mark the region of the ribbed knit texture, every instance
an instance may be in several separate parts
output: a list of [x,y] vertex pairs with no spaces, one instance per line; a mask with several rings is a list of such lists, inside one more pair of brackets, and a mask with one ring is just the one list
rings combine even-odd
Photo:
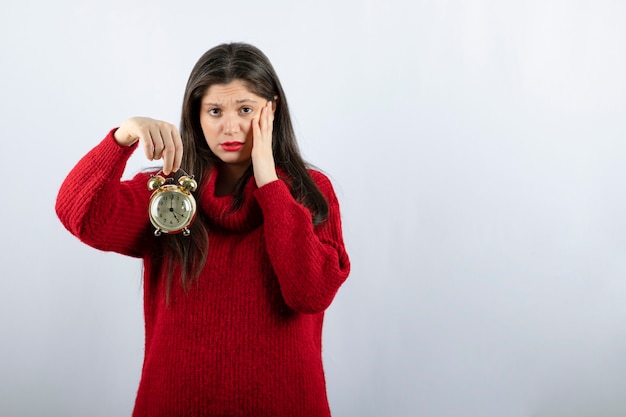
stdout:
[[214,196],[216,173],[204,184],[198,206],[210,218],[209,245],[206,264],[199,278],[186,292],[175,279],[169,306],[165,302],[165,278],[151,279],[150,252],[168,236],[154,237],[148,215],[149,192],[145,186],[150,175],[141,173],[129,181],[120,181],[126,162],[135,148],[122,148],[114,142],[112,131],[103,141],[84,157],[70,173],[59,191],[56,208],[58,216],[67,229],[85,243],[99,249],[144,258],[145,358],[133,416],[158,417],[205,416],[265,416],[330,417],[321,356],[323,314],[349,273],[350,266],[343,242],[338,202],[328,178],[314,170],[311,174],[328,201],[330,210],[328,220],[313,228],[310,212],[293,199],[285,182],[278,180],[257,189],[253,178],[246,188],[243,208],[231,213],[232,198]]

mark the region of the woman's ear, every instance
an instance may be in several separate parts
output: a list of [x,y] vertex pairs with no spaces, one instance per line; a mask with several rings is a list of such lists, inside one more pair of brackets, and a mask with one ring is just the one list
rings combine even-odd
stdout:
[[278,96],[274,96],[273,100],[272,101],[272,108],[274,112],[276,109],[276,104],[278,100]]

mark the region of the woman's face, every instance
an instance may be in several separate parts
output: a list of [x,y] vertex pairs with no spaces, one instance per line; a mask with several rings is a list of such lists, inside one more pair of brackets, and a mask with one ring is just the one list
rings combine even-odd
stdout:
[[227,84],[215,84],[209,87],[202,99],[200,110],[200,122],[203,133],[209,147],[218,158],[225,163],[239,165],[246,167],[250,164],[253,139],[252,120],[259,117],[261,111],[267,100],[251,92],[241,80],[235,80]]

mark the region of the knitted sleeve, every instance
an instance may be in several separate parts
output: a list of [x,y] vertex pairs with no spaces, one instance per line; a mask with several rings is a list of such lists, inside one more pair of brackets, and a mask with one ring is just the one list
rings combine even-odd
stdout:
[[58,193],[56,203],[56,212],[61,222],[69,231],[83,242],[99,250],[116,252],[135,257],[140,257],[144,248],[141,241],[145,237],[149,221],[148,206],[150,193],[146,185],[149,174],[138,174],[132,181],[121,181],[126,163],[136,146],[122,147],[115,142],[113,135],[115,129],[108,134],[104,140],[83,157],[67,176]]
[[309,210],[294,200],[287,185],[281,180],[272,182],[256,190],[256,198],[263,211],[266,244],[271,263],[276,273],[284,300],[290,307],[297,311],[311,314],[323,312],[331,303],[336,293],[349,274],[350,264],[343,240],[339,205],[330,181],[322,173],[311,171],[312,176],[329,203],[329,219],[314,228]]

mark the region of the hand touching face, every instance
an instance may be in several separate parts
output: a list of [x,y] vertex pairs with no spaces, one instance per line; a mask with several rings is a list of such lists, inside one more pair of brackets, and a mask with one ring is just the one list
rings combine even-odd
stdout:
[[[215,84],[208,89],[201,101],[200,122],[206,141],[213,153],[224,163],[241,176],[252,162],[256,184],[260,187],[277,179],[272,149],[273,122],[276,105],[274,101],[269,101],[251,92],[242,81],[236,80],[226,84]],[[124,121],[114,135],[116,140],[120,145],[129,146],[138,141],[142,144],[146,157],[150,160],[163,160],[163,171],[166,175],[179,169],[182,161],[183,147],[179,131],[173,124],[145,117],[134,117]]]
[[273,135],[273,125],[275,106],[275,102],[269,100],[262,109],[258,118],[253,119],[252,124],[254,146],[253,146],[251,154],[255,179],[258,187],[260,187],[274,180],[278,179],[276,171],[272,147]]

